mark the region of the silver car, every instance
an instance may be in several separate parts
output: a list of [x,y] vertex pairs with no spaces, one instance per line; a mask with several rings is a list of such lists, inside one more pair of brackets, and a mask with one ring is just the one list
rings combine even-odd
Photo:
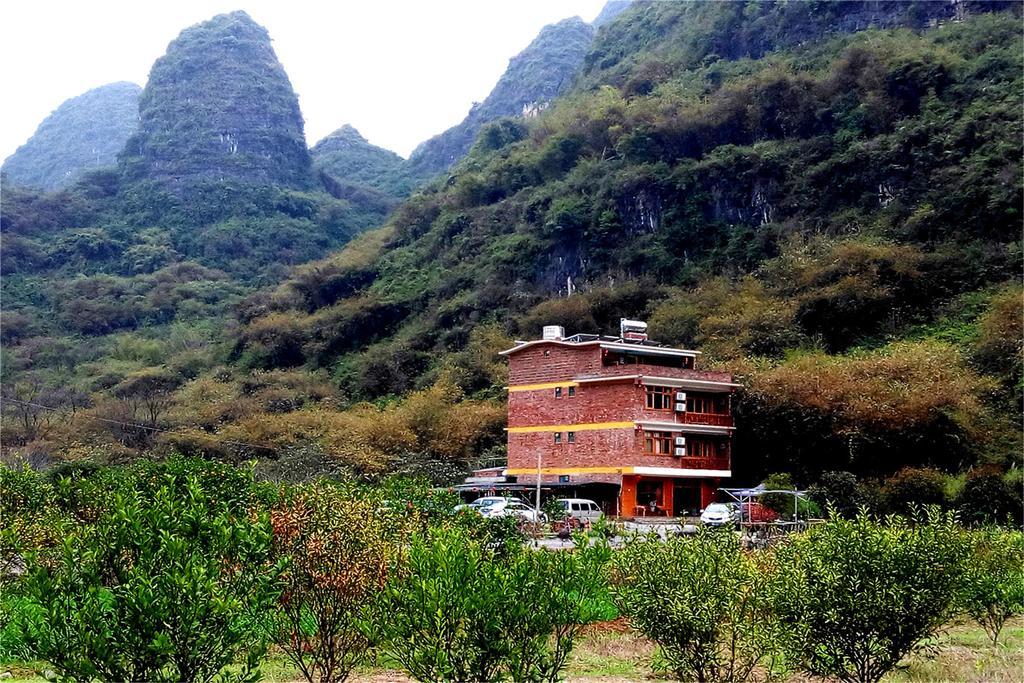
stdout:
[[594,501],[587,499],[569,498],[557,499],[557,502],[565,512],[565,517],[572,517],[582,522],[585,521],[595,522],[603,516],[603,512]]

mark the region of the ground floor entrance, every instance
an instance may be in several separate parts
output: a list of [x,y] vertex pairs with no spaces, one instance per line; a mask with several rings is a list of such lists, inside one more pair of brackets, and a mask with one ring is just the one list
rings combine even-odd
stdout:
[[697,516],[703,508],[714,502],[719,482],[717,479],[705,478],[650,477],[635,475],[623,475],[619,502],[619,515],[626,517],[674,517]]

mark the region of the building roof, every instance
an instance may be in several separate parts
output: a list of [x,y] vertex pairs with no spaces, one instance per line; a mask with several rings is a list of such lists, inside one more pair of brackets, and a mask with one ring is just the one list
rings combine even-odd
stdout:
[[521,340],[516,340],[516,346],[501,352],[499,355],[511,355],[534,346],[548,344],[578,348],[596,346],[602,349],[614,350],[647,355],[695,357],[701,353],[697,351],[669,347],[647,340],[628,340],[617,337],[578,334],[562,339],[544,339],[527,341]]

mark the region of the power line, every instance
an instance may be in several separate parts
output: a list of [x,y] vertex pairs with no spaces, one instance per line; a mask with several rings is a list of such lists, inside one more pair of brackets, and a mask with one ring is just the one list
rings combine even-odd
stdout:
[[[153,432],[188,438],[193,438],[197,437],[222,444],[255,448],[276,452],[280,449],[276,447],[227,439],[203,433],[187,433],[159,428],[154,426],[131,423],[91,415],[91,419],[101,422]],[[55,412],[62,412],[62,408],[37,403],[8,397],[1,400],[8,401],[20,405],[38,408]]]

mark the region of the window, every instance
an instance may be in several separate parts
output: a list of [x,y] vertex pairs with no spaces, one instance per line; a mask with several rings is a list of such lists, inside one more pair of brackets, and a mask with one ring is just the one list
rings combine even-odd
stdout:
[[727,412],[726,405],[726,399],[719,397],[714,397],[692,395],[688,397],[688,408],[690,412],[709,414],[724,414]]
[[554,390],[554,397],[557,398],[561,398],[562,396],[562,387],[556,387]]
[[554,435],[554,443],[556,444],[560,444],[561,442],[561,432],[555,432]]
[[646,386],[646,408],[653,410],[669,411],[673,409],[672,400],[673,402],[673,389],[670,387],[656,386]]
[[644,433],[644,453],[651,455],[672,455],[672,442],[673,436],[672,432],[648,431]]
[[568,396],[573,398],[576,394],[576,387],[572,386],[568,386]]
[[575,443],[575,432],[571,431],[570,431],[568,432],[567,433],[567,437],[568,443]]
[[688,440],[688,455],[692,457],[707,458],[719,457],[720,445],[712,441],[706,441]]

